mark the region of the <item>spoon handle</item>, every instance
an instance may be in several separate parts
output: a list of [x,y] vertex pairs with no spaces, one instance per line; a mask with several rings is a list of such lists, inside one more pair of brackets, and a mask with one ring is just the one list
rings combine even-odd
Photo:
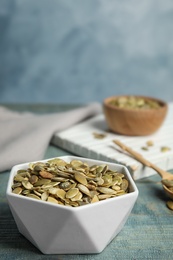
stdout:
[[146,166],[147,166],[155,170],[161,177],[165,179],[166,178],[169,176],[170,176],[170,174],[158,167],[149,161],[145,159],[142,155],[136,152],[129,147],[124,144],[118,140],[113,140],[114,143],[120,147],[121,147],[122,150],[126,151],[130,154],[137,160]]

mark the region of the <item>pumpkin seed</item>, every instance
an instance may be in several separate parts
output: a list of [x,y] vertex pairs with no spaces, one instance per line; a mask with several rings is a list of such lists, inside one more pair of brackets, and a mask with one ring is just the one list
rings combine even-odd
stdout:
[[20,187],[16,187],[15,190],[14,188],[12,192],[16,194],[21,194],[22,190],[22,188]]
[[53,203],[60,204],[57,202],[59,201],[54,198],[55,197],[48,196],[47,201]]
[[171,150],[169,147],[165,146],[164,146],[160,148],[161,150],[161,152],[167,152]]
[[122,179],[122,184],[121,182],[120,188],[125,191],[128,189],[129,184],[127,180],[128,179]]
[[56,196],[64,200],[66,196],[66,194],[65,190],[61,189],[58,189],[56,193]]
[[80,172],[76,172],[74,175],[75,179],[80,183],[84,185],[87,185],[87,180],[85,176],[86,175],[81,174]]
[[173,201],[170,200],[169,202],[168,200],[166,204],[167,206],[170,210],[173,210]]
[[42,179],[38,180],[35,184],[34,182],[34,186],[40,186],[45,185],[50,183],[52,181],[49,179]]
[[29,180],[31,184],[35,184],[38,180],[38,176],[33,174],[32,176],[31,174],[31,178],[30,176]]
[[23,175],[17,174],[18,175],[14,176],[14,180],[17,182],[21,182],[26,179],[24,178],[26,177],[21,176]]
[[99,200],[104,200],[112,197],[112,195],[108,194],[99,194],[98,197]]
[[66,192],[66,198],[70,198],[69,199],[74,197],[75,196],[76,196],[79,191],[79,189],[77,188],[72,188]]
[[41,200],[46,201],[47,201],[48,197],[48,195],[49,195],[47,191],[43,192],[41,196]]
[[58,158],[54,158],[56,159],[48,160],[49,165],[50,164],[60,166],[66,166],[67,163],[63,160]]
[[172,187],[173,187],[173,180],[171,180],[163,179],[162,182],[165,186],[169,188]]
[[33,186],[28,180],[24,180],[23,182],[22,180],[22,184],[24,188],[29,190],[33,188]]
[[94,203],[99,201],[99,199],[97,195],[94,195],[92,199],[91,198],[91,203]]
[[83,195],[82,194],[80,191],[72,198],[71,197],[71,201],[77,201],[81,200]]
[[53,174],[50,173],[46,171],[40,171],[39,173],[42,178],[48,179],[52,179],[53,178]]
[[151,140],[148,140],[146,143],[147,146],[153,146],[154,144],[155,143]]
[[81,184],[78,184],[77,186],[81,192],[85,194],[90,197],[91,197],[91,195],[89,189],[85,186]]
[[105,187],[98,187],[97,190],[102,193],[110,195],[108,194],[116,194],[116,191],[112,189]]
[[99,139],[104,139],[106,136],[106,134],[94,132],[93,133],[94,138]]
[[32,194],[30,193],[25,196],[35,199],[41,200],[40,197],[34,194]]
[[81,165],[84,163],[79,160],[72,160],[70,163],[75,170],[76,168],[81,166]]

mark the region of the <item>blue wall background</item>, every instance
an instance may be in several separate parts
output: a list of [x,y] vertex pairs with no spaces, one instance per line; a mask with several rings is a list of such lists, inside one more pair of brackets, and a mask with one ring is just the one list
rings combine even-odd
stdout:
[[93,101],[101,101],[107,96],[121,94],[139,94],[155,96],[169,101],[173,100],[173,0],[147,0],[143,1],[135,0],[20,0],[0,0],[0,102],[54,103],[87,103]]

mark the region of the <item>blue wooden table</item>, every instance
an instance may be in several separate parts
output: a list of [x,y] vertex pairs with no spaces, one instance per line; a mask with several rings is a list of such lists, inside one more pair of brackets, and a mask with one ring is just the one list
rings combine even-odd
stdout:
[[[129,259],[133,260],[144,259],[162,259],[164,260],[173,259],[173,212],[166,207],[166,202],[168,198],[162,189],[159,176],[155,175],[149,178],[146,178],[136,182],[139,190],[139,196],[130,216],[123,229],[119,234],[105,249],[102,253],[93,255],[44,255],[24,237],[19,233],[7,203],[6,194],[6,188],[9,175],[9,171],[0,173],[0,259],[7,260],[19,259],[21,260],[36,259],[40,260],[44,259],[69,260],[114,260]],[[71,105],[8,105],[9,108],[21,111],[28,111],[42,113],[64,111],[77,106]],[[50,144],[45,154],[45,159],[47,158],[71,154],[66,151],[54,146]]]

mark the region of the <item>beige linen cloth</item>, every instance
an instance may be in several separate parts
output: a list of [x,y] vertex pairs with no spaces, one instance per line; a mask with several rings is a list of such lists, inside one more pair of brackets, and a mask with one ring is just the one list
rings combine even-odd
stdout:
[[4,107],[0,107],[0,171],[10,170],[9,169],[16,164],[43,159],[46,149],[48,146],[54,133],[68,128],[73,125],[89,117],[94,116],[101,112],[101,105],[98,103],[93,103],[82,107],[65,112],[46,114],[42,115],[30,113],[21,113],[9,110]]

